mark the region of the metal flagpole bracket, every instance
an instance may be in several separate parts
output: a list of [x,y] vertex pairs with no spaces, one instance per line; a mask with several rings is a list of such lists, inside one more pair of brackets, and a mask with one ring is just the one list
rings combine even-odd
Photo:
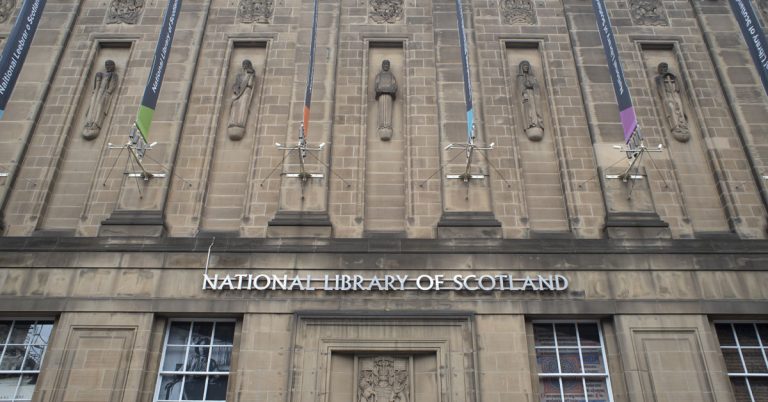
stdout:
[[486,174],[473,174],[470,172],[473,154],[477,150],[491,150],[495,148],[495,142],[485,147],[476,145],[474,142],[475,137],[474,132],[475,128],[473,124],[472,131],[472,135],[466,144],[456,144],[452,143],[447,145],[444,149],[446,150],[457,149],[464,149],[466,154],[466,160],[467,160],[464,173],[458,174],[447,174],[446,179],[459,179],[467,183],[473,179],[483,179],[489,176]]
[[129,150],[129,157],[133,159],[137,164],[141,171],[139,172],[127,172],[126,175],[132,178],[141,178],[145,180],[149,180],[153,178],[166,178],[166,173],[150,173],[145,167],[142,161],[147,150],[151,150],[158,142],[154,142],[149,145],[145,142],[136,125],[134,124],[129,135],[129,142],[119,146],[111,143],[108,144],[108,149],[112,149]]
[[619,179],[625,182],[632,180],[640,180],[644,178],[643,175],[632,173],[637,173],[639,161],[645,153],[656,152],[663,152],[663,147],[661,143],[655,148],[650,148],[646,147],[644,141],[641,139],[635,143],[624,146],[614,146],[614,148],[626,154],[629,161],[629,165],[623,173],[619,174],[606,174],[605,179]]
[[315,147],[311,147],[306,141],[304,134],[304,124],[301,125],[299,140],[298,143],[294,146],[287,145],[279,143],[275,143],[276,147],[281,150],[294,151],[299,151],[299,157],[300,171],[296,173],[284,173],[284,177],[299,178],[302,182],[306,182],[310,179],[320,179],[326,176],[322,173],[311,173],[306,171],[305,166],[305,159],[309,151],[322,151],[326,144],[322,143]]

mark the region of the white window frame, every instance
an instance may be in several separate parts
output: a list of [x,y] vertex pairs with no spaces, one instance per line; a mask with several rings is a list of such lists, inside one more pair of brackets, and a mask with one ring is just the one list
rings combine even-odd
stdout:
[[[166,401],[165,399],[159,399],[163,376],[182,376],[180,395],[182,398],[184,387],[184,377],[189,376],[203,376],[207,377],[224,375],[228,377],[227,385],[229,389],[232,370],[224,372],[223,371],[213,372],[207,371],[203,372],[195,371],[186,371],[187,360],[189,352],[189,345],[192,329],[195,323],[214,323],[214,334],[215,336],[215,323],[231,323],[235,325],[235,332],[237,329],[237,320],[233,319],[189,318],[177,318],[168,320],[166,327],[164,336],[163,347],[157,378],[155,391],[153,397],[153,402]],[[188,337],[185,345],[186,349],[183,363],[185,371],[173,371],[163,370],[164,367],[171,327],[174,322],[188,322],[192,323]],[[206,346],[209,350],[208,360],[205,367],[209,366],[212,353],[210,353],[213,347],[214,335],[210,341],[211,343]],[[233,344],[228,346],[231,348],[231,354],[234,353],[234,336],[233,339]],[[213,401],[207,401],[187,400],[190,402],[215,402]],[[207,391],[207,380],[206,387],[203,394],[205,398]]]
[[[22,379],[24,375],[38,375],[38,381],[41,372],[50,341],[53,335],[53,331],[55,326],[55,319],[51,317],[10,317],[8,318],[0,318],[0,322],[11,322],[11,328],[5,339],[0,340],[0,363],[3,359],[8,346],[25,346],[24,356],[23,356],[20,370],[0,370],[0,375],[18,375],[19,378],[12,398],[7,400],[11,402],[20,401],[28,401],[28,399],[16,399]],[[16,323],[21,321],[33,321],[36,325],[41,322],[50,322],[51,328],[51,332],[49,337],[43,346],[43,351],[40,360],[40,367],[36,370],[25,370],[24,367],[30,348],[33,344],[9,344],[10,338]],[[35,391],[33,389],[33,397]],[[31,397],[29,400],[35,399]]]
[[[561,402],[565,400],[563,383],[563,379],[581,378],[584,391],[584,400],[589,401],[585,379],[605,379],[609,402],[613,402],[614,400],[610,376],[610,372],[605,347],[605,342],[602,327],[599,321],[591,320],[533,320],[531,323],[531,332],[533,340],[534,350],[534,361],[537,374],[537,387],[538,391],[537,400],[541,400],[540,378],[550,379],[555,378],[559,380],[560,396]],[[585,373],[583,361],[583,349],[591,349],[595,350],[599,347],[589,346],[585,347],[581,345],[580,332],[577,324],[592,324],[597,325],[600,342],[600,348],[605,371],[602,373]],[[560,358],[560,349],[571,349],[578,350],[581,369],[583,373],[562,373]],[[536,351],[540,349],[544,349],[555,350],[558,368],[558,373],[540,373],[539,370]],[[556,324],[574,324],[576,327],[577,346],[559,346],[554,325]],[[553,326],[554,346],[537,346],[533,325],[549,324]]]
[[[713,327],[721,352],[721,356],[725,359],[723,352],[722,354],[723,349],[734,350],[738,352],[742,368],[745,372],[735,373],[731,373],[724,364],[724,368],[728,374],[732,389],[732,393],[735,395],[731,378],[743,378],[747,386],[747,390],[752,401],[756,401],[752,391],[749,378],[768,378],[768,373],[748,373],[742,350],[745,349],[757,349],[761,351],[765,363],[768,368],[768,345],[763,344],[757,324],[768,324],[768,321],[758,320],[753,321],[745,320],[719,320],[713,322]],[[754,327],[758,342],[758,346],[741,346],[734,324],[750,324]],[[726,324],[730,325],[736,345],[734,346],[724,346],[720,344],[720,340],[717,335],[716,324]]]

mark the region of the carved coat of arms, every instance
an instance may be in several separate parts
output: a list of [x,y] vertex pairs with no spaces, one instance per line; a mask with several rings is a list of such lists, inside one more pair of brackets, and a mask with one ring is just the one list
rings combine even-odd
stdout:
[[409,402],[409,394],[410,392],[407,365],[407,359],[382,356],[367,358],[360,360],[360,370],[358,378],[358,402]]
[[505,22],[509,24],[534,24],[536,23],[534,7],[532,0],[500,0],[500,9]]
[[668,25],[666,18],[664,14],[661,0],[630,0],[630,10],[632,18],[635,24],[650,26],[659,26]]
[[0,0],[0,23],[5,22],[12,14],[15,7],[15,0]]
[[272,17],[273,11],[273,0],[240,0],[238,8],[238,18],[241,23],[269,23],[269,19]]
[[403,15],[404,0],[370,0],[370,13],[369,13],[371,20],[377,23],[394,23],[400,20]]
[[108,8],[107,21],[106,19],[107,24],[115,24],[119,23],[132,24],[136,24],[140,16],[144,6],[144,0],[112,0]]

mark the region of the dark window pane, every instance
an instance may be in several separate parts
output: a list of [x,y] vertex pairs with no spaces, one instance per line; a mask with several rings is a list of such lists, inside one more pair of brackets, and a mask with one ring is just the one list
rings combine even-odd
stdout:
[[562,401],[561,397],[559,381],[558,379],[549,379],[542,378],[540,381],[540,402],[560,402]]
[[768,401],[768,378],[761,377],[763,378],[750,378],[749,381],[753,396],[755,401]]
[[167,346],[165,354],[162,371],[183,371],[184,366],[184,362],[186,351],[186,346]]
[[533,324],[535,346],[554,346],[555,344],[554,339],[553,326],[550,324]]
[[31,375],[24,375],[21,380],[16,396],[16,400],[31,400],[34,391],[38,376],[36,373]]
[[51,334],[53,325],[49,322],[38,322],[32,329],[33,334],[31,342],[32,344],[41,345],[47,345]]
[[582,373],[582,369],[580,361],[580,357],[577,349],[559,349],[560,359],[560,365],[562,373]]
[[555,329],[557,340],[557,346],[577,346],[576,329],[575,324],[556,324]]
[[215,345],[232,345],[233,343],[234,331],[235,323],[216,323],[214,342]]
[[554,349],[536,349],[537,360],[537,364],[539,373],[559,373],[556,353]]
[[757,326],[760,338],[762,343],[764,347],[768,347],[768,324],[757,324]]
[[736,342],[734,337],[732,328],[730,324],[716,324],[715,326],[717,335],[721,346],[736,346]]
[[731,377],[731,381],[734,392],[735,398],[735,402],[752,402],[751,398],[749,394],[749,390],[744,378]]
[[4,344],[7,341],[11,326],[12,321],[0,321],[0,344]]
[[583,383],[581,378],[572,379],[574,378],[566,379],[568,378],[562,378],[564,402],[585,402],[585,397]]
[[230,369],[231,359],[231,355],[232,347],[212,347],[211,357],[209,365],[209,371],[214,372],[228,372]]
[[602,349],[582,349],[582,356],[585,373],[605,373],[605,366],[603,360]]
[[182,400],[203,400],[206,380],[206,376],[185,376],[185,382],[183,391]]
[[213,400],[224,401],[226,398],[226,393],[228,381],[228,376],[210,376],[208,379],[208,385],[207,392],[205,400]]
[[20,379],[19,375],[0,374],[0,400],[6,400],[13,399]]
[[207,346],[190,346],[189,349],[187,359],[187,371],[200,372],[205,372],[208,365],[208,356],[210,352],[210,348]]
[[579,324],[578,326],[580,341],[582,346],[601,346],[599,332],[597,324]]
[[742,349],[742,352],[745,364],[749,373],[759,373],[763,374],[768,372],[763,355],[760,349]]
[[182,382],[183,376],[174,375],[172,376],[162,376],[161,383],[159,391],[158,400],[179,400],[180,395],[182,387]]
[[193,323],[191,344],[196,345],[209,345],[211,341],[213,329],[213,323],[199,322]]
[[24,370],[32,370],[30,371],[40,370],[42,360],[44,351],[44,346],[28,346],[27,356],[24,365]]
[[740,346],[759,346],[756,333],[753,324],[734,324]]
[[186,345],[188,342],[190,323],[188,322],[174,322],[171,324],[170,331],[168,340],[168,344],[175,345]]
[[722,349],[723,355],[726,365],[727,369],[729,373],[742,373],[744,372],[740,356],[737,349]]
[[602,379],[586,379],[586,384],[587,394],[589,402],[609,402],[610,400],[607,387],[606,380]]
[[24,346],[7,346],[2,360],[0,363],[0,370],[19,370],[21,369],[26,349]]
[[9,343],[14,344],[22,344],[29,343],[28,336],[31,331],[30,330],[33,326],[34,322],[30,321],[16,321],[13,327]]

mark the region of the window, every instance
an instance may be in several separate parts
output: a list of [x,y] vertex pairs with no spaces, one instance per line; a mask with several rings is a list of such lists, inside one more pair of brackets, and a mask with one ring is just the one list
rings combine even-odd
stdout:
[[716,323],[715,326],[728,373],[736,398],[736,402],[753,402],[768,401],[768,347],[768,323]]
[[167,331],[156,392],[155,401],[225,401],[230,369],[235,323],[231,321],[172,321]]
[[53,325],[52,321],[16,320],[12,321],[0,321],[0,402],[30,401],[39,375],[42,362]]
[[548,323],[535,322],[533,326],[536,361],[538,373],[540,402],[607,402],[612,401],[610,380],[606,365],[606,359],[602,335],[598,323],[559,323]]

